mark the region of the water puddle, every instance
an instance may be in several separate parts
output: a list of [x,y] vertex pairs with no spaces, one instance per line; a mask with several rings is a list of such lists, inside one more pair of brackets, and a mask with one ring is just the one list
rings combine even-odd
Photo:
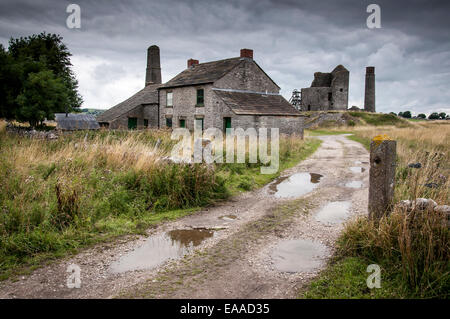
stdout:
[[328,252],[327,247],[318,242],[309,240],[287,240],[279,243],[272,253],[272,259],[275,267],[278,271],[291,273],[298,272],[310,272],[320,267]]
[[363,182],[361,181],[352,181],[347,183],[346,182],[345,187],[352,188],[361,188],[363,184]]
[[232,221],[238,218],[237,217],[236,215],[223,215],[225,216],[220,216],[219,219],[227,221]]
[[193,249],[194,247],[199,245],[206,239],[214,236],[214,232],[206,229],[176,229],[163,234],[149,237],[142,246],[139,247],[122,257],[111,265],[111,271],[114,273],[119,273],[137,270],[150,269],[155,267],[170,259],[178,258],[181,257]]
[[315,188],[320,181],[322,175],[315,173],[297,173],[290,176],[282,177],[280,178],[269,186],[270,191],[275,197],[279,198],[294,197],[298,197],[310,192]]
[[365,171],[365,168],[361,167],[350,167],[349,169],[354,173],[360,173]]
[[330,224],[337,224],[341,223],[347,219],[349,215],[349,210],[352,204],[348,201],[338,201],[334,202],[331,202],[326,205],[315,215],[315,219],[320,222]]

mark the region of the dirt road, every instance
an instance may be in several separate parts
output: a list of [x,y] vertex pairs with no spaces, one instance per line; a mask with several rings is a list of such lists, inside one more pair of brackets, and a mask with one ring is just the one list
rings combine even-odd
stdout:
[[[368,153],[360,144],[349,140],[342,135],[320,137],[323,141],[322,146],[310,158],[283,172],[279,179],[258,190],[242,194],[223,204],[160,226],[149,231],[147,236],[123,238],[113,243],[97,245],[77,255],[38,269],[28,276],[24,276],[15,281],[9,280],[0,283],[0,298],[102,298],[125,297],[150,298],[295,298],[299,290],[324,267],[333,250],[333,245],[343,226],[343,222],[359,214],[366,214],[368,191]],[[81,288],[67,288],[67,267],[72,264],[80,266]]]

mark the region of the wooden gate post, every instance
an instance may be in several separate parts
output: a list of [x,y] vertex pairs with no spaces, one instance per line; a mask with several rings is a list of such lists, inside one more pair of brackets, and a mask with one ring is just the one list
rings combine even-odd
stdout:
[[396,141],[390,139],[386,134],[382,136],[376,136],[372,141],[370,147],[370,161],[369,184],[369,201],[368,206],[369,214],[369,218],[375,220],[379,220],[382,216],[389,215],[392,209],[394,196],[396,162]]

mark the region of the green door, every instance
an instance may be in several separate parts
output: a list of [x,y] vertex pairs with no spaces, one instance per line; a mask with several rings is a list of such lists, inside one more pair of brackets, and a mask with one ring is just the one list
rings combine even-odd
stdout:
[[179,120],[180,128],[185,128],[185,119],[181,119]]
[[224,120],[224,130],[228,129],[226,128],[231,128],[231,118],[229,117],[225,117]]
[[131,129],[136,129],[137,127],[137,118],[128,118],[128,129],[133,130]]

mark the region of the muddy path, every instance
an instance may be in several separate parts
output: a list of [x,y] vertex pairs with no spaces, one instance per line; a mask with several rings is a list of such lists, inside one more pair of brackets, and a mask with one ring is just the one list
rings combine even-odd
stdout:
[[[368,182],[368,153],[359,143],[349,140],[343,135],[321,136],[323,144],[311,157],[288,170],[284,171],[279,179],[258,190],[242,194],[225,203],[149,230],[146,236],[124,237],[112,243],[97,245],[73,256],[36,270],[31,275],[0,283],[0,298],[166,298],[295,298],[297,294],[324,266],[333,251],[334,244],[346,220],[367,212]],[[81,288],[67,288],[67,267],[72,264],[78,265],[80,269]]]

